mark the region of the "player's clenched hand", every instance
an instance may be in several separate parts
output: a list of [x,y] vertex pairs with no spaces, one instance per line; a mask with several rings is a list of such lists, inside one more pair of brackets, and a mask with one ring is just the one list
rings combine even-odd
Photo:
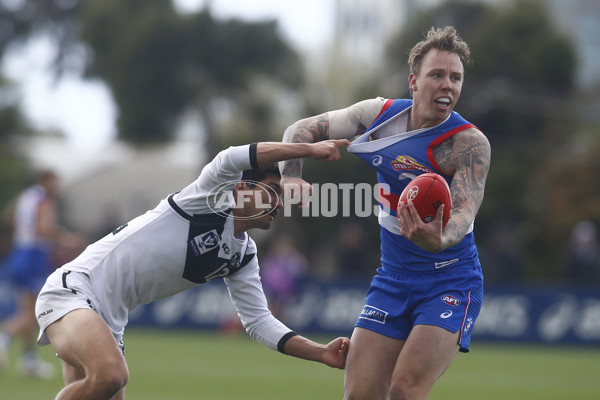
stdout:
[[340,158],[339,147],[346,147],[350,145],[349,141],[345,139],[340,139],[338,140],[327,140],[314,143],[311,143],[312,149],[312,153],[310,157],[316,160],[329,161],[335,161]]
[[437,211],[436,217],[432,222],[428,223],[423,222],[416,209],[412,201],[409,201],[407,206],[403,202],[399,202],[397,210],[397,218],[401,234],[414,243],[425,250],[433,253],[437,253],[443,249],[443,230],[442,225],[444,205],[442,204]]
[[323,363],[331,367],[341,369],[345,369],[346,359],[350,344],[350,339],[346,337],[339,337],[328,343],[323,359]]

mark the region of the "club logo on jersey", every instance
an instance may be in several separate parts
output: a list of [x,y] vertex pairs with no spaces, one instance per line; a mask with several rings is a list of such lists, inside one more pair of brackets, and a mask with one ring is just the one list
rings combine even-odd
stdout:
[[459,306],[461,303],[461,301],[455,297],[447,294],[448,295],[445,295],[441,296],[441,300],[448,305],[453,306]]
[[385,324],[388,312],[368,305],[365,305],[358,319],[365,319],[380,323]]
[[415,170],[425,172],[434,172],[433,170],[417,162],[414,158],[407,156],[402,155],[398,155],[395,160],[392,161],[391,164],[394,170],[397,171]]
[[210,231],[197,236],[190,240],[188,242],[194,253],[197,256],[201,255],[205,253],[218,247],[219,245],[220,238],[216,230],[214,229]]
[[240,252],[236,252],[230,261],[229,264],[232,269],[236,269],[239,267],[241,259],[241,254]]

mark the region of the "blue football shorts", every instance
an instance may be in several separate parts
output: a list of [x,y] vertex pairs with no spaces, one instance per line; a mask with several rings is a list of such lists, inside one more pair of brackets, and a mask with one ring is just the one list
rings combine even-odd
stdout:
[[15,248],[12,253],[9,264],[9,276],[14,285],[37,295],[44,284],[47,278],[52,271],[51,256],[50,252],[46,249],[34,248]]
[[479,267],[474,267],[472,271],[464,268],[420,275],[395,275],[388,272],[383,268],[378,268],[378,273],[373,279],[366,297],[365,305],[355,326],[367,329],[400,340],[406,340],[415,325],[429,325],[438,326],[454,333],[460,331],[459,342],[460,352],[468,352],[473,326],[481,308],[483,295],[483,280]]

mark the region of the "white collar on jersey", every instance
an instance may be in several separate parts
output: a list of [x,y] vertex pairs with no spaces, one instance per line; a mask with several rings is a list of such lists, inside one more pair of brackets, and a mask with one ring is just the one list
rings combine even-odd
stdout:
[[399,131],[399,132],[395,134],[387,135],[384,137],[370,141],[369,139],[373,133],[388,126],[402,116],[406,116],[412,107],[411,106],[390,118],[386,121],[356,138],[348,148],[348,152],[372,152],[380,150],[387,147],[392,144],[414,136],[420,133],[436,128],[446,122],[452,114],[451,112],[448,117],[438,125],[431,127],[423,128],[406,132]]

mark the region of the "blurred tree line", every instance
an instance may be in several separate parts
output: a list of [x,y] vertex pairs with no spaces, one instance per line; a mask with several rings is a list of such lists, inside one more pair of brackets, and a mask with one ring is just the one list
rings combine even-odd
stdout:
[[[0,58],[39,35],[52,37],[57,48],[54,71],[57,77],[78,69],[84,76],[101,78],[110,88],[117,107],[119,138],[137,146],[157,146],[173,140],[184,122],[195,121],[199,139],[209,157],[228,145],[261,140],[279,140],[286,126],[300,118],[344,106],[371,96],[408,97],[406,54],[431,26],[454,25],[470,46],[476,63],[467,69],[465,84],[457,111],[476,124],[490,139],[493,153],[485,200],[475,225],[483,259],[493,266],[489,270],[501,280],[503,269],[526,278],[556,278],[562,276],[562,259],[570,228],[579,220],[600,221],[600,162],[596,156],[600,146],[597,126],[586,126],[575,104],[574,74],[576,62],[574,45],[554,29],[544,8],[531,1],[517,1],[512,6],[496,8],[474,2],[451,1],[412,18],[408,26],[389,43],[385,77],[367,77],[357,81],[335,76],[353,89],[350,102],[342,104],[330,88],[320,88],[321,97],[309,93],[300,56],[279,35],[275,21],[253,22],[215,19],[209,6],[196,13],[180,14],[170,0],[27,0],[0,2]],[[357,253],[355,259],[367,264],[365,273],[372,273],[377,265],[379,236],[376,217],[302,218],[296,209],[293,216],[277,223],[275,232],[292,231],[302,250],[318,264],[336,263],[333,259],[318,256],[329,247],[350,250],[339,237],[340,231],[359,227],[362,234],[357,246],[372,250],[367,257]],[[0,79],[0,90],[5,100],[0,103],[0,153],[1,205],[14,195],[27,167],[10,149],[10,138],[29,131],[17,108],[18,101],[9,82]],[[356,158],[344,153],[341,162],[330,164],[306,162],[305,177],[309,182],[375,183],[375,174]]]

